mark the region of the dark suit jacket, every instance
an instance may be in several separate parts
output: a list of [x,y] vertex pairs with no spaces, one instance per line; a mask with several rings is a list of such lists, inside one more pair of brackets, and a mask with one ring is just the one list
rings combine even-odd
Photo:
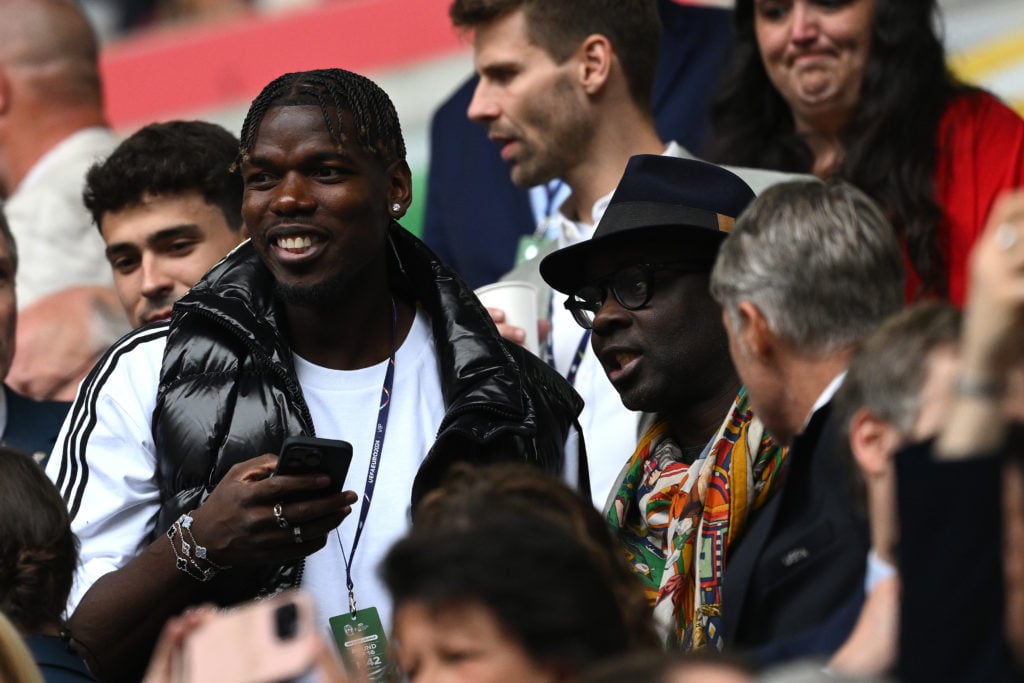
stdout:
[[536,225],[527,191],[515,187],[509,177],[509,169],[501,159],[497,146],[489,141],[484,127],[467,119],[466,112],[478,80],[475,76],[466,82],[435,112],[430,128],[431,146],[423,235],[424,241],[473,288],[493,282],[513,267],[520,236],[533,234]]
[[[1004,634],[1004,609],[1002,515],[1002,483],[1004,459],[993,455],[965,460],[939,462],[932,459],[932,443],[914,444],[896,455],[898,512],[900,531],[900,573],[902,578],[898,678],[905,683],[930,683],[934,681],[961,681],[995,683],[1024,680],[1024,672],[1014,666]],[[1008,443],[1019,444],[1020,439],[1011,439]]]
[[4,385],[5,396],[7,408],[7,425],[0,441],[0,445],[16,448],[31,456],[43,465],[53,449],[61,426],[71,406],[71,402],[43,401],[36,401],[20,395]]
[[838,440],[839,432],[829,404],[816,411],[805,431],[791,445],[781,488],[757,514],[728,560],[723,588],[723,636],[728,647],[769,652],[772,645],[814,632],[814,638],[805,641],[808,651],[795,652],[788,646],[786,656],[828,654],[844,641],[853,626],[858,609],[849,602],[862,595],[869,536],[866,520],[853,506]]

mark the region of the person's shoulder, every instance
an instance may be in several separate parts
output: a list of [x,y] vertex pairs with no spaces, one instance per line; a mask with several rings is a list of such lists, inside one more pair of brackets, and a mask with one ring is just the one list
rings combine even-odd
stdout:
[[1024,120],[1016,111],[990,92],[979,89],[971,89],[956,96],[948,104],[943,114],[942,124],[944,127],[967,128],[989,132],[1008,131],[1024,132]]
[[138,387],[142,385],[141,378],[150,374],[158,375],[161,365],[170,323],[166,321],[159,321],[142,326],[129,332],[116,342],[110,346],[83,382],[79,390],[79,396],[113,385],[124,384],[128,387]]

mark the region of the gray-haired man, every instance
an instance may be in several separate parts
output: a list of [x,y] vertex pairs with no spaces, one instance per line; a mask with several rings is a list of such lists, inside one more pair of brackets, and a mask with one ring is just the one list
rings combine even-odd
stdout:
[[851,503],[837,444],[838,428],[831,416],[831,403],[856,344],[903,304],[904,274],[899,246],[893,228],[875,204],[863,193],[844,183],[790,182],[769,189],[751,204],[721,248],[711,279],[711,293],[723,307],[733,361],[748,392],[754,411],[778,440],[789,445],[784,486],[758,514],[730,562],[724,589],[728,597],[722,623],[726,642],[750,650],[787,640],[800,642],[796,650],[765,652],[765,658],[830,653],[847,636],[857,612],[868,542],[866,523]]

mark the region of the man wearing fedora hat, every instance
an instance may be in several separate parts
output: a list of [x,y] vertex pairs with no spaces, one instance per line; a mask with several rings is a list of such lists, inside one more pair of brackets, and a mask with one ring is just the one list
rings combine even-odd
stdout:
[[542,276],[555,289],[568,295],[565,305],[580,326],[590,331],[593,351],[626,408],[644,412],[639,441],[624,467],[607,509],[608,518],[662,623],[685,648],[721,647],[718,624],[726,551],[740,535],[747,516],[765,501],[773,489],[783,454],[752,415],[731,360],[720,307],[709,294],[709,277],[720,245],[754,194],[749,185],[727,169],[695,160],[653,155],[632,156],[592,239],[547,255],[539,266]]

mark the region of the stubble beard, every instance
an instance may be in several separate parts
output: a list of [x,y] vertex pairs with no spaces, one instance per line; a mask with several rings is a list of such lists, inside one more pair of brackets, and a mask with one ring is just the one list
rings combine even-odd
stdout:
[[567,76],[558,80],[547,97],[524,115],[524,128],[544,132],[543,139],[530,141],[521,138],[522,156],[512,164],[509,177],[518,188],[527,188],[546,183],[557,178],[565,178],[571,168],[575,166],[591,144],[592,134],[592,121],[587,106],[579,100],[571,80]]
[[346,277],[340,272],[332,275],[326,280],[307,286],[296,286],[286,285],[278,281],[274,284],[274,295],[281,303],[307,308],[316,308],[336,303],[344,297]]

